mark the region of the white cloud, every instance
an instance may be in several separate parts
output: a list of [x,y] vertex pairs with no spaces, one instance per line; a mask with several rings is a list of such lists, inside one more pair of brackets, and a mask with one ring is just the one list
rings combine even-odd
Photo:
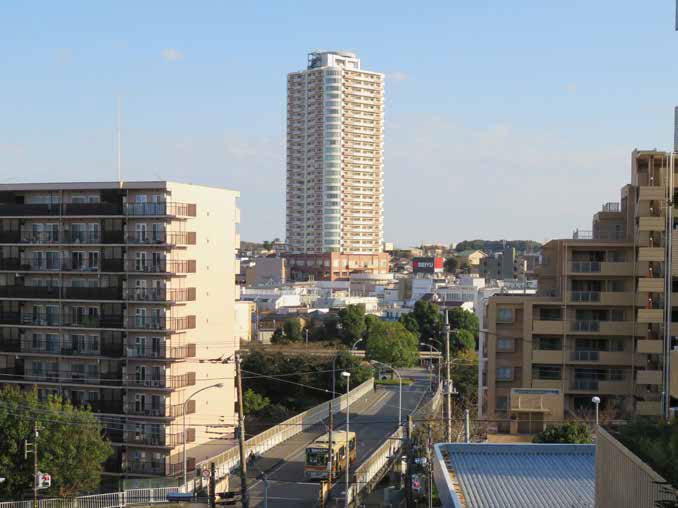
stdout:
[[386,79],[394,81],[405,81],[409,79],[409,75],[403,72],[398,71],[396,72],[389,73],[386,75]]
[[164,60],[170,62],[181,60],[184,58],[184,54],[176,49],[172,48],[166,48],[161,51],[161,55]]

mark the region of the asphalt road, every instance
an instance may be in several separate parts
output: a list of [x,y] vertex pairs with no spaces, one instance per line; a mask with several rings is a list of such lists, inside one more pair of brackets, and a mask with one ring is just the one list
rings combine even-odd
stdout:
[[[250,507],[263,507],[265,486],[263,480],[256,478],[260,472],[265,472],[268,480],[268,507],[273,508],[298,508],[315,506],[319,495],[319,483],[305,480],[303,471],[306,446],[328,430],[322,423],[306,429],[257,458],[248,470],[250,493]],[[378,386],[376,390],[350,406],[350,430],[357,433],[357,461],[351,468],[351,474],[384,440],[397,426],[399,406],[398,385]],[[403,420],[414,409],[429,387],[428,373],[423,369],[405,369],[398,371],[402,376],[415,379],[415,384],[403,386],[402,401],[402,410]],[[343,496],[344,488],[343,474],[332,490],[330,497],[335,499]],[[345,430],[345,413],[334,416],[335,430]],[[235,477],[230,490],[239,489],[239,482]]]

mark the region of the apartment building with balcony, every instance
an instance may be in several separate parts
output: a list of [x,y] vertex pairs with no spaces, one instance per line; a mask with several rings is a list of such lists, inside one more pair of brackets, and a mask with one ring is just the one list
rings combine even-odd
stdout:
[[[489,300],[487,308],[487,338],[483,354],[486,359],[483,375],[488,419],[507,420],[499,424],[500,429],[507,430],[511,419],[526,420],[538,426],[551,418],[548,411],[533,407],[520,409],[513,395],[515,389],[558,391],[562,397],[565,415],[593,413],[592,396],[602,398],[601,409],[619,415],[659,415],[662,410],[665,271],[665,245],[668,240],[678,246],[674,223],[666,220],[667,200],[676,190],[669,187],[670,154],[656,151],[633,151],[631,183],[621,189],[621,203],[607,203],[593,218],[591,231],[575,231],[572,239],[554,240],[544,245],[542,263],[536,270],[539,283],[538,295],[531,297],[496,295]],[[671,292],[678,291],[678,262],[672,262],[673,281]],[[672,319],[678,319],[678,297],[672,299]]]
[[[213,360],[229,357],[239,345],[233,339],[235,288],[235,250],[239,241],[235,228],[239,220],[235,191],[171,182],[145,182],[0,184],[0,383],[37,389],[40,399],[56,394],[78,406],[88,406],[99,416],[116,453],[106,465],[106,479],[114,485],[120,479],[170,476],[182,473],[181,445],[187,441],[189,465],[219,451],[203,427],[223,417],[225,422],[234,422],[234,368]],[[184,433],[181,419],[186,398],[199,388],[222,381],[224,388],[207,390],[186,404],[188,428]]]

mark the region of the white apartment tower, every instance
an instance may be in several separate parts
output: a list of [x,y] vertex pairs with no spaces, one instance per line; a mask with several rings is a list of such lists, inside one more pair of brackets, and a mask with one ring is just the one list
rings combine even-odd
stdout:
[[333,252],[352,254],[373,254],[382,252],[383,236],[383,124],[384,74],[361,69],[360,61],[354,53],[333,51],[309,53],[307,70],[289,73],[287,83],[288,102],[287,119],[287,197],[286,236],[291,252],[303,254]]

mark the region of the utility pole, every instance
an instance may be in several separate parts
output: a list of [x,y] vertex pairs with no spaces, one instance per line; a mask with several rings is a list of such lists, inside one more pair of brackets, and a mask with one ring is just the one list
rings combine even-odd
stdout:
[[447,411],[446,438],[447,443],[452,441],[451,407],[451,393],[453,388],[451,380],[450,369],[450,363],[451,359],[450,352],[450,329],[448,311],[446,308],[445,313],[445,319],[444,330],[446,341],[446,373],[447,387],[446,391]]
[[249,504],[247,480],[247,458],[245,448],[245,432],[244,419],[243,402],[242,377],[240,361],[240,357],[236,354],[235,358],[236,368],[236,374],[238,394],[238,413],[239,427],[238,431],[240,460],[241,464],[240,472],[241,482],[241,500],[243,508],[249,508]]
[[428,508],[432,508],[433,494],[432,483],[433,485],[432,464],[432,444],[431,429],[431,425],[429,422],[428,426],[427,447],[428,469],[428,497]]
[[412,472],[414,461],[414,449],[412,435],[412,430],[413,424],[412,419],[412,415],[407,415],[407,424],[405,428],[406,436],[405,444],[406,454],[406,460],[405,489],[407,506],[413,506],[412,479]]
[[211,461],[210,466],[209,491],[209,508],[216,508],[216,470],[215,463]]
[[332,364],[332,391],[331,398],[328,405],[329,409],[329,461],[328,478],[329,486],[331,489],[333,478],[333,406],[332,401],[336,394],[336,373],[335,369],[336,365],[336,359],[337,355],[335,354]]
[[24,456],[26,461],[28,458],[29,447],[33,453],[34,467],[33,490],[33,508],[37,508],[38,473],[38,466],[37,443],[38,434],[37,421],[37,417],[34,421],[34,440],[32,443],[27,440],[24,440]]

